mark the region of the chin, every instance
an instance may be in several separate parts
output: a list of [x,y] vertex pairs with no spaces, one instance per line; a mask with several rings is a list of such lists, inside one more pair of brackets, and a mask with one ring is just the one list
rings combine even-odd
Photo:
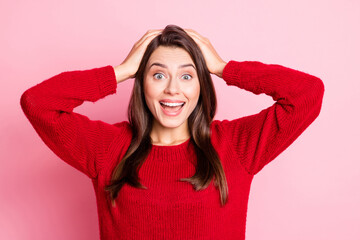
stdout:
[[163,121],[159,122],[160,125],[165,128],[177,128],[183,125],[184,123],[184,121]]

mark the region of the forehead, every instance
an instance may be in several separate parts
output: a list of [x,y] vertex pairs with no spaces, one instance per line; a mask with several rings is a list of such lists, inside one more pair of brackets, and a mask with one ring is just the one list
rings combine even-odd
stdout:
[[152,63],[157,62],[162,63],[171,66],[191,63],[194,64],[191,57],[188,52],[183,49],[184,48],[177,47],[173,47],[159,46],[151,55],[148,61],[147,66],[148,68]]

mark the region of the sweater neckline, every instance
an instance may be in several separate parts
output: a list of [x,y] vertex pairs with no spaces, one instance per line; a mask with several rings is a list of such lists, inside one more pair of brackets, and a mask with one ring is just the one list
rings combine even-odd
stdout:
[[152,145],[151,152],[149,153],[149,157],[155,161],[168,162],[174,163],[179,161],[184,160],[189,158],[189,154],[192,155],[191,140],[191,136],[190,138],[183,142],[179,144],[175,145]]
[[191,139],[191,138],[190,136],[187,140],[179,144],[173,145],[159,145],[151,144],[152,146],[152,148],[163,149],[170,149],[168,150],[179,148],[183,148],[187,147],[187,146],[189,143]]

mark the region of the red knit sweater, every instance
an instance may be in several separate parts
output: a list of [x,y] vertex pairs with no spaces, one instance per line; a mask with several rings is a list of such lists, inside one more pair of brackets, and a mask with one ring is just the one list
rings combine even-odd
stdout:
[[139,172],[139,180],[148,189],[138,189],[125,184],[119,193],[117,200],[117,207],[112,207],[110,199],[103,188],[109,183],[112,171],[125,153],[131,141],[131,130],[127,121],[114,124],[109,124],[102,121],[92,121],[87,117],[74,112],[74,108],[86,101],[94,102],[116,92],[117,84],[113,67],[109,66],[87,70],[63,72],[25,91],[21,97],[21,107],[34,128],[45,143],[57,156],[91,178],[96,195],[101,239],[245,239],[246,216],[250,186],[254,175],[290,145],[314,120],[320,112],[324,90],[323,82],[317,77],[278,65],[270,65],[257,62],[245,62],[229,61],[223,72],[223,78],[228,85],[233,85],[257,94],[264,93],[270,96],[276,101],[273,105],[257,114],[233,120],[214,120],[211,125],[212,143],[220,158],[226,175],[229,191],[229,199],[225,206],[221,208],[219,191],[215,188],[213,183],[205,190],[195,191],[190,183],[178,181],[177,179],[191,177],[195,172],[194,161],[196,157],[192,144],[189,140],[181,144],[173,146],[153,146],[148,157]]

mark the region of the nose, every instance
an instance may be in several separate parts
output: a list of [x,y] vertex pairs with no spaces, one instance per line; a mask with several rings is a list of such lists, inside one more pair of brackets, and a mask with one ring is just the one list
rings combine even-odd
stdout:
[[173,77],[172,76],[169,80],[167,85],[164,91],[165,91],[165,93],[173,95],[178,93],[180,92],[180,88],[179,83],[177,79]]

